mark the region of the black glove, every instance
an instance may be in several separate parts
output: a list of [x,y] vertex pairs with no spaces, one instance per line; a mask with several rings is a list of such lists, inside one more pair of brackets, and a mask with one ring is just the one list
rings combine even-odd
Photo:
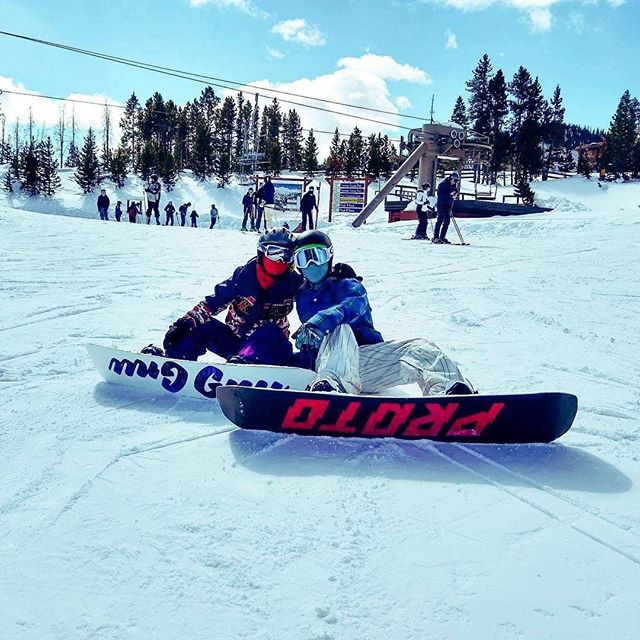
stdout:
[[310,323],[305,323],[291,336],[295,339],[295,343],[297,348],[302,351],[307,350],[318,350],[324,337],[323,332],[317,327]]
[[172,324],[167,332],[166,332],[163,344],[165,351],[175,348],[193,329],[195,325],[189,318],[181,317]]

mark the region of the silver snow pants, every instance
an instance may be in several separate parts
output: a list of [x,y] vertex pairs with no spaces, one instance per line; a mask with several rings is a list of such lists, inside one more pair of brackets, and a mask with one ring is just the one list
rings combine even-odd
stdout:
[[393,386],[412,383],[418,383],[424,395],[440,395],[445,393],[447,386],[456,381],[465,381],[457,365],[432,342],[419,338],[400,341],[390,341],[358,347],[353,331],[349,325],[344,324],[339,326],[325,337],[320,347],[316,361],[317,379],[327,378],[339,381],[348,393],[377,393]]

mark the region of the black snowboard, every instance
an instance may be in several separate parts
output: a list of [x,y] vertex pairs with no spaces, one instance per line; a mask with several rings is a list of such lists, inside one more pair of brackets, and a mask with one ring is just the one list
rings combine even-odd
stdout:
[[307,435],[377,438],[426,439],[449,442],[501,443],[548,443],[563,435],[570,427],[577,412],[577,399],[575,395],[557,392],[518,394],[414,397],[366,396],[299,391],[264,389],[234,386],[222,386],[217,389],[217,398],[224,414],[232,422],[241,428]]

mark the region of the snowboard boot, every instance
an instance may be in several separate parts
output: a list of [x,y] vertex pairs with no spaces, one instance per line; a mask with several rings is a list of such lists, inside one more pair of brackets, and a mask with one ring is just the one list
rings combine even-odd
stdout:
[[241,230],[242,232],[246,232],[247,231],[247,227],[246,226],[242,226]]
[[434,237],[432,241],[433,244],[439,244],[443,242],[439,239],[440,238]]
[[415,234],[411,236],[412,241],[413,240],[429,240],[428,236],[424,235]]
[[166,357],[163,349],[152,344],[150,344],[141,349],[141,353],[144,354],[156,356],[161,357]]
[[445,238],[440,238],[439,243],[444,244],[452,244]]
[[453,381],[447,388],[444,395],[472,395],[478,393],[471,386],[467,381]]
[[346,390],[338,380],[331,378],[320,378],[312,382],[308,389],[309,391],[314,392],[341,393],[346,393]]

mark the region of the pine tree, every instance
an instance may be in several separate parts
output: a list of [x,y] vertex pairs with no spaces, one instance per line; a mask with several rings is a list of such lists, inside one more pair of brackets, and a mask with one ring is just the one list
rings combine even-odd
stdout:
[[570,148],[565,148],[563,156],[561,161],[559,165],[560,170],[564,173],[569,173],[573,171],[576,167],[576,163],[574,157],[574,151]]
[[144,181],[148,181],[151,175],[158,172],[159,165],[159,161],[157,149],[153,141],[147,140],[144,144],[140,153],[138,163],[136,168],[137,172]]
[[347,176],[349,177],[362,175],[363,171],[365,144],[360,129],[356,126],[350,135],[347,143],[344,169]]
[[248,130],[245,130],[244,111],[245,103],[242,91],[240,91],[236,98],[236,115],[235,130],[234,151],[233,155],[235,156],[237,163],[243,155],[243,148]]
[[577,172],[585,177],[590,179],[591,175],[591,170],[589,162],[587,156],[583,150],[579,150],[578,155],[578,159]]
[[627,89],[620,99],[617,109],[611,121],[609,133],[606,137],[611,168],[616,174],[632,170],[634,162],[634,148],[637,142],[638,124],[636,106]]
[[139,133],[138,129],[139,125],[139,118],[140,104],[135,92],[131,96],[126,102],[123,116],[120,121],[120,127],[122,132],[121,141],[122,145],[129,146],[130,150],[129,156],[134,167],[138,157],[138,151],[140,144]]
[[159,154],[159,175],[166,191],[172,191],[175,186],[179,172],[178,164],[174,154],[170,149],[166,151],[162,149]]
[[39,190],[45,196],[50,197],[54,195],[56,190],[61,186],[61,181],[57,173],[57,161],[55,157],[55,149],[49,136],[47,139],[39,144],[37,150],[39,158]]
[[466,106],[464,100],[462,96],[458,96],[455,103],[453,111],[451,117],[451,121],[460,125],[464,127],[468,127],[468,119]]
[[23,147],[20,156],[20,173],[21,189],[28,192],[32,196],[38,195],[40,188],[40,166],[39,159],[35,143],[32,140]]
[[336,177],[342,174],[343,169],[343,165],[341,153],[341,144],[340,135],[338,129],[336,128],[330,144],[329,156],[327,158],[325,162],[325,174],[329,177]]
[[93,191],[94,187],[98,185],[100,181],[99,164],[95,137],[92,128],[89,128],[88,132],[84,140],[83,146],[79,154],[77,170],[74,175],[75,180],[82,189],[84,193],[89,193]]
[[214,160],[215,173],[219,180],[219,186],[223,187],[229,183],[231,172],[235,165],[233,154],[233,139],[236,116],[236,112],[235,101],[230,97],[226,97],[218,114],[216,124],[215,143],[215,162]]
[[290,110],[283,120],[283,164],[284,168],[292,171],[297,171],[304,162],[303,157],[303,130],[300,118],[296,110]]
[[554,164],[560,164],[565,157],[563,145],[564,141],[564,119],[565,109],[562,105],[563,101],[559,85],[557,85],[550,103],[546,107],[544,111],[543,138],[545,146],[545,154],[543,172],[543,180],[547,178],[549,171]]
[[196,178],[201,181],[205,180],[211,175],[213,166],[213,144],[212,135],[206,121],[200,117],[196,117],[194,124],[194,139],[193,148],[191,154],[191,167]]
[[471,121],[473,130],[479,133],[488,135],[490,132],[490,116],[489,83],[491,78],[492,66],[488,55],[484,54],[477,64],[472,77],[465,85],[470,93],[469,102],[468,116]]
[[306,176],[312,176],[318,169],[318,148],[313,131],[311,128],[305,142],[302,160],[302,168]]
[[9,193],[13,193],[13,187],[12,172],[10,167],[5,173],[3,180],[2,186],[3,190]]
[[367,144],[367,158],[366,175],[376,180],[381,174],[383,166],[382,149],[383,144],[381,135],[372,134],[368,139]]
[[128,172],[129,160],[129,150],[125,145],[120,145],[111,155],[109,166],[109,171],[111,178],[116,186],[116,188],[120,188],[124,187]]

